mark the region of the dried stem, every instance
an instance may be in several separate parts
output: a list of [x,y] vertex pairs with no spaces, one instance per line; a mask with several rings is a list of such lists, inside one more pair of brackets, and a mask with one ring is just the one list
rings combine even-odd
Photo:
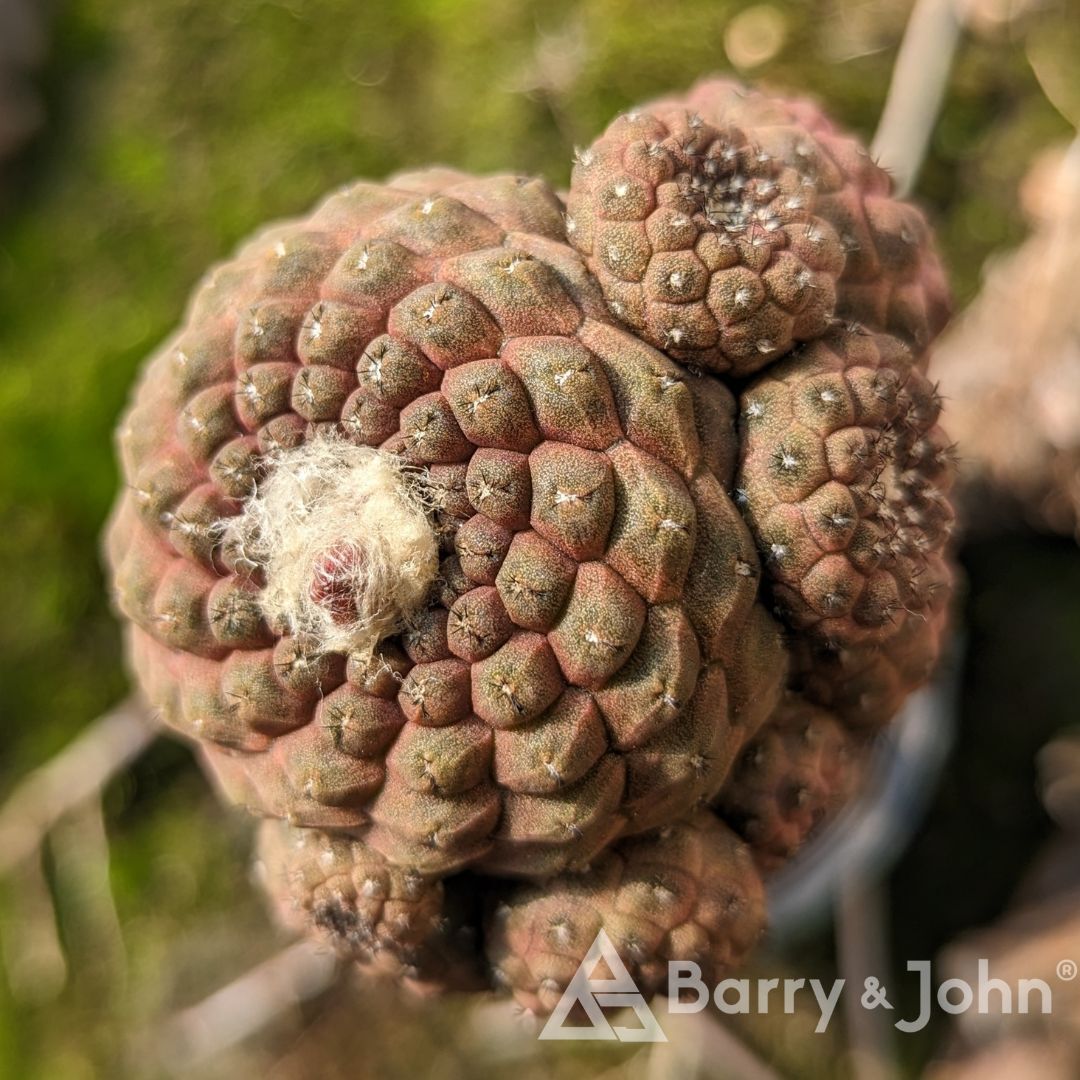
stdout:
[[67,921],[78,928],[82,951],[92,953],[94,966],[107,973],[112,991],[118,994],[122,992],[127,966],[121,921],[116,906],[110,878],[110,847],[102,798],[98,791],[64,816],[51,831],[48,843],[53,863],[54,886],[57,896],[65,897],[71,909]]
[[5,890],[8,917],[0,920],[0,948],[8,990],[19,1004],[39,1004],[52,1000],[64,987],[67,981],[69,968],[59,933],[53,896],[42,865],[42,858],[25,859],[11,875]]
[[894,175],[897,195],[904,196],[910,193],[921,167],[930,137],[943,100],[953,59],[961,33],[960,0],[916,0],[894,67],[886,101],[872,145],[872,153],[879,163]]
[[214,1058],[265,1028],[287,1010],[322,993],[331,985],[338,971],[338,958],[324,945],[309,941],[302,941],[286,948],[196,1004],[175,1015],[155,1041],[165,1067],[181,1074]]
[[146,707],[134,696],[95,721],[69,745],[49,761],[31,773],[20,783],[0,810],[0,875],[4,875],[37,852],[43,839],[60,817],[100,791],[111,779],[139,756],[156,737],[157,731],[149,718]]
[[841,974],[846,981],[845,1012],[853,1073],[857,1080],[894,1080],[897,1074],[888,1013],[881,1008],[871,1010],[863,1007],[860,1002],[866,978],[878,978],[884,988],[888,967],[881,886],[851,874],[841,885],[837,899],[836,924],[838,957]]

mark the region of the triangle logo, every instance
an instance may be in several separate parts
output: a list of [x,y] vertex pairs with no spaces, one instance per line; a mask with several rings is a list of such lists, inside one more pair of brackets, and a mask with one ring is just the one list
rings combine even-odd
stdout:
[[[538,1038],[565,1040],[616,1040],[624,1042],[668,1042],[667,1038],[619,955],[607,933],[601,928]],[[640,1027],[612,1026],[602,1011],[606,1007],[632,1008],[640,1023]],[[580,1005],[589,1020],[589,1026],[566,1026],[566,1021],[576,1005]],[[605,966],[610,978],[595,975],[601,964]]]

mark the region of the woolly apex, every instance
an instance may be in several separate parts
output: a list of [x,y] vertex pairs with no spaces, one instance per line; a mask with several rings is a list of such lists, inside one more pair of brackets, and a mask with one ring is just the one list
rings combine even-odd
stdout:
[[244,504],[243,513],[227,522],[224,542],[234,550],[236,565],[260,573],[265,580],[259,603],[269,624],[289,633],[309,635],[319,651],[348,653],[363,661],[371,657],[380,640],[400,629],[425,601],[438,572],[438,545],[429,517],[423,472],[406,468],[398,457],[384,451],[350,444],[337,437],[324,436],[269,455],[267,474]]

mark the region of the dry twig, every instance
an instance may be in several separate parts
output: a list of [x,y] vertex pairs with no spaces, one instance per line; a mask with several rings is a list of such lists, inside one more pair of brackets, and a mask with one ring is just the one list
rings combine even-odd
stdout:
[[42,863],[41,857],[24,860],[11,875],[5,889],[8,917],[0,920],[0,949],[8,990],[18,1003],[40,1004],[52,1000],[64,987],[68,979],[69,967],[59,933],[53,896]]
[[181,1074],[220,1055],[266,1027],[287,1010],[320,994],[330,986],[338,970],[338,958],[324,945],[310,941],[302,941],[284,949],[201,1001],[174,1016],[155,1043],[160,1049],[163,1065]]
[[894,175],[898,194],[902,196],[910,192],[921,167],[929,140],[943,100],[953,58],[961,34],[960,0],[916,0],[895,64],[885,105],[872,145],[872,152],[876,160]]
[[115,776],[139,756],[158,734],[141,700],[131,697],[94,722],[61,752],[27,776],[17,787],[0,810],[0,875],[5,875],[24,860],[34,855],[46,834],[64,814],[97,793]]
[[853,1074],[859,1080],[893,1080],[897,1075],[888,1014],[879,1009],[867,1010],[860,1005],[860,996],[867,977],[883,978],[889,971],[882,889],[875,883],[851,876],[841,886],[837,900],[837,949],[841,975],[846,979],[845,1012]]

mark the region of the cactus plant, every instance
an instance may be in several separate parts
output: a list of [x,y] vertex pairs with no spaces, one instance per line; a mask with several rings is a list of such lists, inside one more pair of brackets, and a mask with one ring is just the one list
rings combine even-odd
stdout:
[[[364,966],[421,987],[502,981],[529,1007],[544,1011],[589,946],[594,924],[634,947],[634,967],[650,990],[663,957],[696,957],[721,972],[744,957],[762,928],[760,872],[787,857],[851,786],[831,762],[857,729],[886,722],[933,664],[947,599],[948,457],[924,353],[946,310],[941,272],[917,212],[889,198],[887,180],[813,108],[714,84],[621,121],[580,157],[566,208],[543,181],[511,176],[476,179],[445,168],[343,187],[304,218],[262,232],[204,281],[177,335],[149,363],[118,434],[126,484],[109,527],[107,550],[136,678],[168,723],[193,740],[226,797],[269,819],[259,839],[264,882],[287,922],[330,937]],[[694,318],[702,297],[755,297],[745,312],[725,306],[719,336],[662,333],[650,292],[644,322],[604,250],[634,233],[627,248],[694,288],[663,306]],[[774,803],[794,784],[813,789],[814,808],[794,814]],[[809,709],[824,743],[790,726]],[[763,783],[745,765],[762,753],[773,762]],[[674,884],[649,891],[641,882],[655,870]],[[543,923],[569,919],[555,947]],[[614,176],[615,157],[638,172]]]

